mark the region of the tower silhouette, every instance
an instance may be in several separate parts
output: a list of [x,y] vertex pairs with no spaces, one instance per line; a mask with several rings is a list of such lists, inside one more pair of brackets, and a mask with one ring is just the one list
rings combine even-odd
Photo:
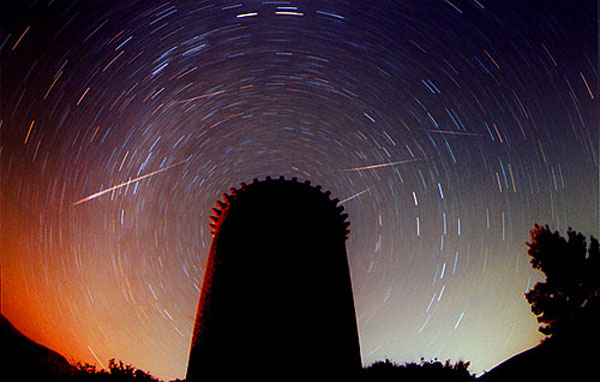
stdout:
[[256,180],[224,195],[224,202],[218,201],[212,219],[213,238],[203,280],[193,335],[187,373],[187,382],[213,380],[217,378],[258,376],[265,379],[320,376],[349,377],[356,375],[361,369],[360,346],[345,244],[349,225],[337,199],[330,200],[328,192],[321,192],[321,187],[282,178],[274,179],[268,178],[263,181]]

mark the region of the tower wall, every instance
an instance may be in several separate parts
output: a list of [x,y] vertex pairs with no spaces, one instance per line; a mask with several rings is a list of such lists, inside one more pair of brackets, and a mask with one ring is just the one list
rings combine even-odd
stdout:
[[226,377],[259,376],[269,377],[326,376],[344,377],[357,373],[361,367],[358,332],[345,244],[348,224],[340,206],[318,187],[292,180],[268,179],[243,186],[225,197],[225,202],[219,202],[213,220],[213,239],[205,272],[193,335],[187,374],[188,382]]

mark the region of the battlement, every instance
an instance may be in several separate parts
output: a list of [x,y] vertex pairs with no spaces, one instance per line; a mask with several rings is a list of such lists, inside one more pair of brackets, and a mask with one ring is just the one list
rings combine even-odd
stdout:
[[238,189],[233,188],[218,202],[211,220],[213,239],[205,271],[192,342],[187,377],[188,381],[226,376],[237,377],[245,376],[324,375],[319,365],[336,365],[335,376],[356,373],[361,367],[357,325],[345,244],[348,237],[350,223],[338,200],[329,198],[331,193],[307,182],[268,177],[263,181],[255,180],[249,184],[242,183]]

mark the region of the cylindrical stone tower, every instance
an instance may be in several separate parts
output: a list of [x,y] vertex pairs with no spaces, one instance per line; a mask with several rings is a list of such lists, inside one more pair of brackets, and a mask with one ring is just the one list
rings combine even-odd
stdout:
[[359,338],[345,244],[349,225],[337,199],[330,200],[329,193],[304,181],[268,178],[264,181],[257,181],[233,190],[218,203],[212,221],[213,239],[204,275],[193,335],[187,373],[187,382],[209,381],[229,377],[239,378],[253,376],[272,379],[324,376],[340,378],[355,376],[361,369]]

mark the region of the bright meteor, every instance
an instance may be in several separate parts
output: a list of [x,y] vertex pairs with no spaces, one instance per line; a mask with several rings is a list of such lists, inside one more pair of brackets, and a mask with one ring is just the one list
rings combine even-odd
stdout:
[[426,132],[443,134],[454,135],[463,135],[474,136],[487,137],[487,135],[485,134],[476,133],[459,131],[445,130],[436,130],[430,129],[424,130],[426,129],[419,129],[422,131],[426,131]]
[[339,205],[343,204],[360,196],[364,194],[364,193],[371,192],[369,191],[373,188],[371,187],[368,188],[352,195],[338,202],[338,206]]
[[158,174],[165,171],[182,164],[187,161],[181,161],[161,169],[157,170],[145,175],[138,177],[134,179],[131,179],[123,183],[113,186],[109,188],[93,194],[74,203],[73,202],[73,206],[75,206],[86,202],[113,191],[123,187],[125,187],[133,183],[138,182],[144,179]]
[[354,171],[361,171],[379,168],[383,167],[394,166],[421,160],[422,159],[412,159],[408,160],[393,162],[389,162],[371,165],[367,166],[344,169],[343,171],[349,172]]

